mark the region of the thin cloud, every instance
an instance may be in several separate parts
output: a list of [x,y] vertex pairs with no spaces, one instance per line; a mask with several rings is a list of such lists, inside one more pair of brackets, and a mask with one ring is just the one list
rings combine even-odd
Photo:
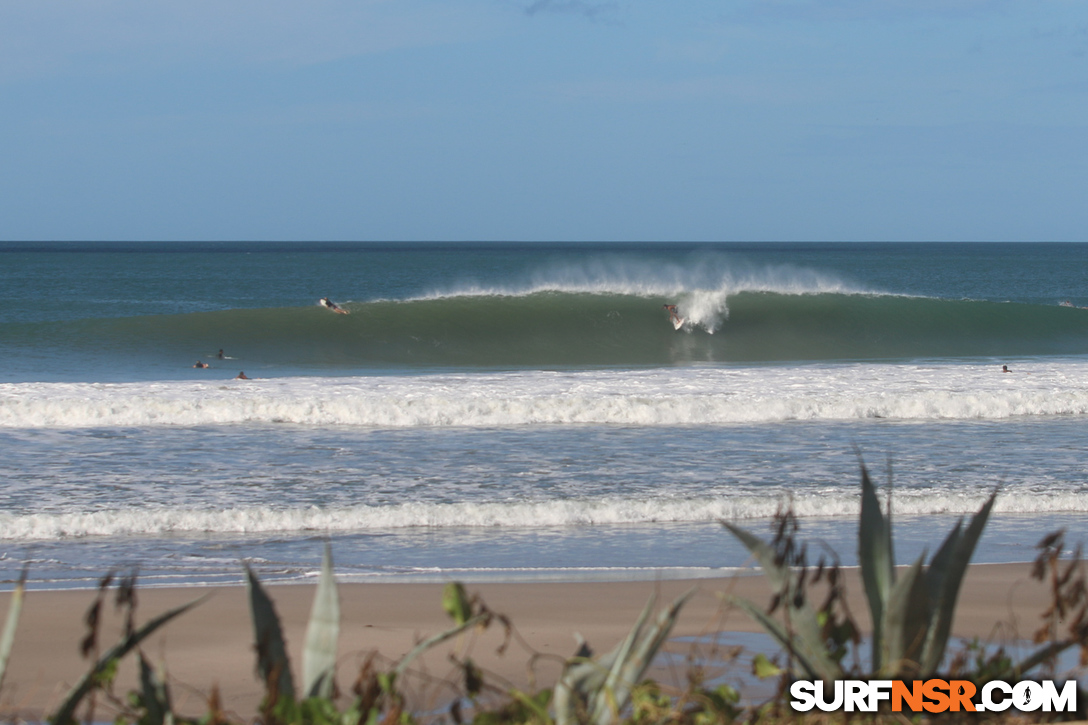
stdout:
[[543,13],[560,14],[577,14],[594,20],[603,19],[614,15],[618,10],[618,4],[614,2],[589,2],[585,0],[535,0],[525,8],[525,14],[532,16]]
[[191,67],[195,64],[258,64],[305,65],[402,49],[467,42],[501,32],[502,22],[479,3],[445,3],[428,0],[401,2],[338,0],[316,0],[305,5],[284,0],[237,0],[226,4],[216,0],[189,0],[183,3],[147,3],[142,0],[97,0],[74,4],[55,0],[36,0],[32,3],[0,3],[0,81],[37,78],[66,73],[109,72],[118,67]]
[[638,79],[621,79],[591,80],[554,84],[548,90],[554,99],[564,102],[589,101],[634,104],[680,103],[710,101],[728,101],[761,106],[781,106],[827,99],[833,90],[820,83],[790,83],[768,77],[718,76],[706,76],[676,80]]
[[736,19],[827,21],[888,20],[935,17],[963,18],[985,15],[1009,6],[1009,0],[758,0],[758,2],[745,2],[728,15]]

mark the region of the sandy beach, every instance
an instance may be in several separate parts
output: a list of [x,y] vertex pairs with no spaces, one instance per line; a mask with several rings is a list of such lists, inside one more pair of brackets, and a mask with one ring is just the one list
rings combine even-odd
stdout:
[[[456,675],[448,654],[470,654],[498,686],[543,687],[553,684],[561,659],[575,652],[574,632],[580,632],[599,654],[609,650],[629,629],[650,596],[656,594],[659,608],[693,586],[697,590],[680,617],[673,637],[703,636],[718,632],[753,632],[759,630],[746,616],[723,605],[725,595],[736,594],[766,603],[768,591],[760,575],[691,581],[580,583],[509,583],[470,585],[492,611],[509,616],[518,634],[501,656],[496,651],[504,639],[501,627],[455,641],[423,657],[413,689],[422,697],[442,699],[443,688],[433,682]],[[139,622],[193,598],[209,595],[207,600],[154,635],[144,649],[151,662],[166,664],[179,712],[201,713],[213,684],[219,688],[225,710],[252,714],[262,693],[254,672],[253,641],[245,587],[139,590]],[[82,619],[95,594],[90,591],[30,592],[27,599],[0,700],[4,714],[38,715],[49,711],[88,666],[77,650],[86,629]],[[450,622],[441,607],[441,584],[341,584],[342,621],[338,678],[342,690],[349,691],[363,661],[372,651],[395,661],[420,639],[448,628]],[[1028,564],[973,565],[962,592],[954,632],[961,637],[994,637],[996,625],[1014,623],[1023,637],[1033,631],[1048,599],[1042,586],[1030,579]],[[301,644],[314,590],[309,585],[269,587],[284,626],[295,671],[301,668]],[[866,606],[856,570],[847,571],[848,602],[860,625],[867,628]],[[111,603],[107,610],[102,646],[110,646],[119,632],[120,619]],[[658,673],[662,678],[677,677],[689,644],[674,642],[669,647],[676,655],[671,671]],[[124,692],[135,683],[131,657],[119,674],[117,692]],[[3,594],[0,605],[6,611],[10,594]]]

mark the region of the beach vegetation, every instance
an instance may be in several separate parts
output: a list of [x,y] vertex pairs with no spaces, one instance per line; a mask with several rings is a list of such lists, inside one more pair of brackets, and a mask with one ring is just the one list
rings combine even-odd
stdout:
[[625,639],[613,650],[598,660],[577,656],[568,661],[555,688],[553,701],[556,725],[576,725],[580,723],[595,725],[610,725],[617,721],[630,699],[635,686],[641,682],[654,657],[667,638],[682,607],[695,591],[690,590],[678,598],[647,627],[655,602],[655,597],[651,597],[634,626]]
[[[1044,624],[1034,633],[1033,641],[1041,646],[1021,659],[1013,659],[1002,646],[992,650],[975,641],[949,659],[947,650],[959,594],[971,558],[997,498],[996,490],[966,524],[961,517],[925,566],[925,551],[908,567],[898,570],[895,564],[890,491],[883,511],[874,484],[862,462],[858,554],[859,567],[871,619],[870,652],[867,662],[857,650],[863,640],[846,603],[838,561],[821,558],[816,567],[809,566],[806,547],[798,542],[798,522],[788,506],[776,516],[775,534],[769,543],[730,522],[721,522],[752,554],[772,588],[772,600],[768,609],[736,596],[729,600],[757,621],[783,649],[789,661],[787,676],[826,681],[848,678],[925,679],[942,671],[955,673],[978,683],[1000,678],[1019,679],[1044,664],[1052,669],[1060,653],[1076,645],[1081,648],[1081,665],[1088,665],[1088,584],[1083,571],[1079,546],[1064,560],[1064,533],[1055,531],[1039,543],[1040,554],[1033,567],[1033,577],[1049,586],[1052,603],[1043,614]],[[813,604],[812,591],[823,581],[824,591],[820,604]]]
[[[71,689],[48,721],[54,725],[73,725],[77,720],[76,713],[81,704],[88,700],[86,720],[92,722],[95,705],[94,695],[101,690],[113,699],[111,689],[120,661],[139,646],[145,639],[172,620],[201,603],[203,596],[160,614],[139,627],[135,627],[136,595],[136,580],[135,573],[123,578],[116,591],[115,604],[125,611],[123,632],[119,641],[103,653],[99,654],[98,640],[100,617],[106,594],[113,578],[112,571],[100,581],[97,595],[85,618],[89,630],[81,645],[82,654],[93,662],[92,666]],[[141,677],[153,688],[161,685],[162,680],[141,671]],[[155,701],[156,706],[160,706],[169,699],[165,696]],[[141,663],[147,665],[141,652]]]
[[7,666],[14,643],[15,636],[25,596],[28,570],[25,566],[9,601],[9,607],[3,631],[0,635],[0,686],[2,686]]
[[[859,566],[872,621],[871,652],[867,671],[877,677],[924,677],[936,672],[944,657],[963,577],[996,499],[995,491],[965,527],[961,518],[925,567],[925,551],[903,572],[896,571],[892,533],[890,495],[886,514],[882,509],[864,463],[861,468],[861,510],[859,526]],[[779,515],[780,522],[775,539],[769,543],[726,521],[722,524],[740,540],[758,562],[776,597],[771,610],[782,608],[781,622],[751,601],[738,598],[734,602],[762,625],[785,649],[796,672],[808,678],[829,681],[843,678],[848,673],[843,665],[848,643],[858,644],[857,627],[843,608],[837,566],[828,569],[822,561],[813,574],[808,564],[806,548],[796,543],[796,520],[790,510]],[[826,571],[832,593],[819,608],[813,606],[805,592],[809,577],[817,584]]]

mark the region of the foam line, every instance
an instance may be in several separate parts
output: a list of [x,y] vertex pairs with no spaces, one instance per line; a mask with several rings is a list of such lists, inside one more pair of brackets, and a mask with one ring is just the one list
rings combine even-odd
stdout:
[[[259,534],[293,532],[349,532],[422,528],[500,528],[509,529],[655,523],[699,523],[773,517],[781,503],[778,496],[744,495],[682,499],[668,498],[610,498],[557,500],[527,503],[409,503],[385,506],[269,508],[265,507],[219,509],[155,508],[110,509],[61,514],[0,515],[0,540],[19,541],[108,536],[183,534]],[[893,505],[897,516],[973,513],[978,510],[989,491],[960,492],[926,488],[896,494]],[[1026,514],[1076,512],[1088,509],[1088,493],[1065,492],[1050,494],[1029,492],[1001,494],[995,512]],[[858,497],[852,492],[804,492],[792,498],[795,511],[801,517],[839,517],[853,521],[858,515]]]
[[0,427],[31,428],[276,424],[414,427],[564,425],[714,426],[805,420],[851,420],[875,418],[905,420],[989,420],[1023,416],[1076,416],[1088,414],[1088,361],[1067,360],[1018,364],[1015,374],[1002,374],[998,365],[830,365],[556,373],[545,371],[485,374],[384,376],[343,378],[289,378],[216,383],[172,382],[110,384],[28,383],[0,385]]

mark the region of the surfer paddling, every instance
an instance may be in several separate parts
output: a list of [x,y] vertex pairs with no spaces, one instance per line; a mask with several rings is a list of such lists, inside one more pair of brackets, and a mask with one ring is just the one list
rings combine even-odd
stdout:
[[198,360],[192,367],[202,369],[211,367],[208,364]]
[[349,314],[348,311],[340,307],[334,303],[326,297],[324,297],[319,300],[319,304],[339,314]]

